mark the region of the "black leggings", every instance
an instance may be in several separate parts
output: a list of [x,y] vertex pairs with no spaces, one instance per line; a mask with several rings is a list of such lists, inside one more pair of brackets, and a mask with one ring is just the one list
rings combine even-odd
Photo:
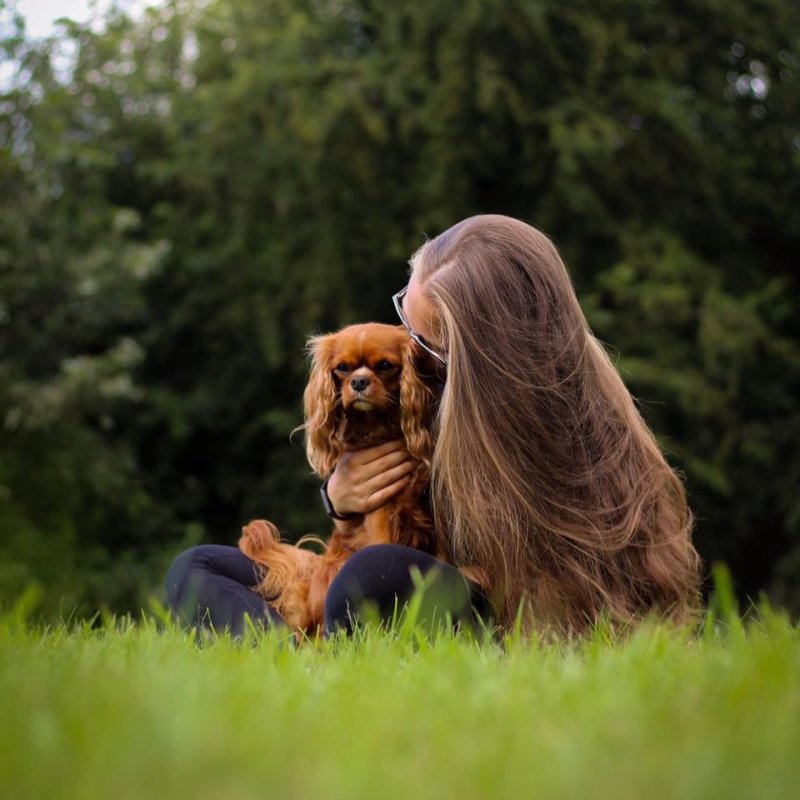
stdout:
[[[360,550],[349,559],[333,581],[326,596],[324,626],[326,635],[340,629],[350,633],[366,607],[377,613],[380,620],[391,620],[396,608],[399,612],[415,591],[414,573],[418,570],[426,578],[421,616],[429,619],[449,614],[455,624],[474,626],[491,616],[489,603],[477,585],[468,581],[453,567],[421,551],[398,545],[376,545]],[[243,632],[245,612],[256,625],[267,627],[285,625],[281,615],[254,590],[259,578],[255,565],[235,547],[215,545],[198,545],[179,554],[168,571],[165,583],[167,604],[174,614],[185,623],[222,630],[228,628],[235,636]]]

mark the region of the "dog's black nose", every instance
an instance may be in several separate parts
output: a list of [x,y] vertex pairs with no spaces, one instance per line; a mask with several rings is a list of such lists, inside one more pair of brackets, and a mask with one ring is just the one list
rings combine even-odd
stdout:
[[363,391],[369,386],[370,380],[368,377],[352,378],[351,381],[351,386],[354,391],[359,392]]

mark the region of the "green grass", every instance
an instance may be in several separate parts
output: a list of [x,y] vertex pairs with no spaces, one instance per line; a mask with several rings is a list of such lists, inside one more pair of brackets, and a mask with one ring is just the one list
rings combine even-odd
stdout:
[[696,635],[652,624],[621,641],[601,631],[580,645],[507,642],[504,646],[444,635],[427,639],[406,629],[392,635],[371,630],[356,639],[295,650],[267,635],[241,644],[222,637],[198,646],[192,636],[151,621],[110,620],[98,628],[80,625],[39,628],[11,612],[0,619],[0,796],[7,798],[173,798],[492,798],[797,798],[800,775],[800,630],[768,609],[746,626],[731,618],[726,626],[709,620]]

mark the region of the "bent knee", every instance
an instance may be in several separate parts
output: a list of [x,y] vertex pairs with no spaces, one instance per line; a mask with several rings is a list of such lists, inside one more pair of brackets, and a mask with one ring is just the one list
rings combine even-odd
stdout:
[[168,573],[184,573],[193,568],[207,564],[208,558],[205,552],[209,546],[205,545],[196,545],[180,552],[173,560],[169,568]]
[[332,582],[327,592],[325,606],[325,628],[330,632],[337,629],[351,631],[354,620],[366,610],[377,613],[380,619],[391,619],[399,605],[405,603],[415,591],[414,571],[425,573],[434,568],[443,566],[432,557],[413,548],[394,544],[371,545],[358,551],[349,558]]
[[174,558],[167,572],[165,580],[165,590],[168,603],[178,599],[183,590],[190,575],[194,572],[208,568],[209,563],[211,546],[207,545],[196,545],[181,552]]
[[367,572],[375,574],[382,573],[382,577],[387,577],[393,572],[399,570],[407,570],[410,565],[428,567],[430,565],[417,563],[428,558],[432,564],[436,563],[434,559],[426,554],[414,548],[396,544],[378,544],[365,547],[351,555],[336,577],[344,575],[344,577],[361,575]]

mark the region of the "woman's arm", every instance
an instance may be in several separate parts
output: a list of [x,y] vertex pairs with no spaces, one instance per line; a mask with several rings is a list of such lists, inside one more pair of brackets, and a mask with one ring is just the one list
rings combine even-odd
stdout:
[[372,512],[383,505],[405,486],[416,464],[407,451],[402,440],[395,440],[372,448],[344,453],[339,460],[327,486],[328,497],[337,513],[343,515],[352,513],[363,514]]

